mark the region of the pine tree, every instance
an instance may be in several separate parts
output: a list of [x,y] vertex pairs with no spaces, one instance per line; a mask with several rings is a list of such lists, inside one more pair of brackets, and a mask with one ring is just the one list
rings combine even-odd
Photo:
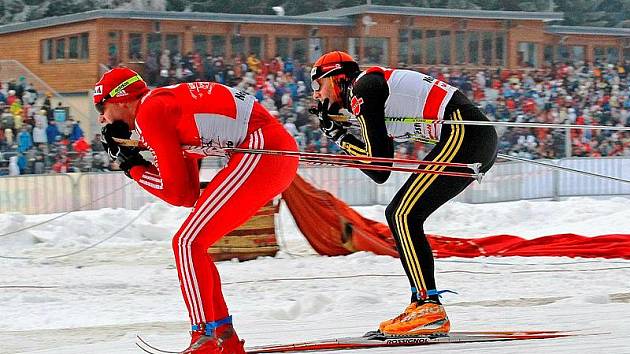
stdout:
[[[0,24],[33,20],[51,16],[57,16],[103,8],[116,8],[181,11],[227,13],[274,14],[272,6],[283,6],[286,15],[298,15],[366,4],[366,0],[313,0],[304,2],[284,0],[242,0],[238,1],[212,0],[0,0]],[[371,0],[372,4],[380,5],[427,7],[461,9],[505,10],[510,11],[559,11],[565,14],[563,24],[572,25],[619,27],[630,27],[630,0]]]

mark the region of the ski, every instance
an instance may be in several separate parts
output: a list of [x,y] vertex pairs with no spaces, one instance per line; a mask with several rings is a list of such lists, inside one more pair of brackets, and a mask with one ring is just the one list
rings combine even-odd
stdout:
[[391,347],[415,346],[436,344],[461,343],[525,340],[556,338],[566,337],[576,335],[569,332],[555,331],[484,331],[462,332],[452,332],[447,335],[423,336],[388,336],[376,331],[367,333],[363,336],[336,338],[294,343],[252,347],[247,349],[247,354],[270,353],[289,353],[296,352],[342,350]]
[[185,352],[179,351],[171,351],[160,349],[150,344],[144,339],[138,335],[136,336],[137,340],[135,344],[143,351],[150,354],[180,354]]

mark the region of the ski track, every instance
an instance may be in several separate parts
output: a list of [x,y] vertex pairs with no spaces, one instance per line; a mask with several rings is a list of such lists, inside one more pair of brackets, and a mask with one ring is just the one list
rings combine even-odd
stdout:
[[[170,236],[186,212],[157,204],[128,232],[96,248],[68,258],[27,260],[0,260],[0,353],[77,354],[142,353],[134,344],[137,333],[157,347],[169,350],[183,349],[189,344],[187,314],[182,300],[170,244]],[[456,290],[459,295],[447,294],[444,299],[454,330],[584,330],[597,335],[527,341],[439,345],[426,348],[418,347],[339,351],[343,353],[382,354],[386,353],[407,354],[428,350],[441,353],[554,353],[599,352],[630,353],[627,337],[630,332],[630,260],[539,257],[482,257],[473,259],[450,258],[436,260],[438,288]],[[290,216],[283,210],[279,238],[286,251],[275,257],[240,263],[232,261],[218,263],[225,295],[239,334],[249,346],[358,335],[375,328],[380,321],[398,314],[408,301],[408,286],[398,259],[363,252],[342,257],[317,257],[300,236]],[[628,231],[630,203],[624,198],[591,201],[597,206],[579,215],[584,199],[576,198],[564,204],[549,202],[521,202],[476,206],[480,214],[505,213],[505,223],[499,215],[477,235],[525,230],[525,236],[534,237],[536,230],[574,232],[577,221],[584,235]],[[99,240],[138,212],[106,209],[102,211],[76,213],[63,223],[54,223],[43,231],[29,231],[0,240],[1,254],[39,257],[65,253]],[[46,218],[1,214],[0,234]],[[450,235],[471,234],[472,219],[446,228]],[[89,225],[102,232],[91,238],[74,225]],[[367,216],[377,218],[383,206],[358,209]],[[458,204],[446,207],[458,216],[464,206]],[[109,224],[101,218],[103,214],[120,216]],[[554,221],[541,228],[527,224],[539,224],[548,219]],[[434,219],[429,228],[440,231]],[[167,227],[159,228],[161,220],[167,220]],[[589,220],[600,220],[600,225],[589,224]]]

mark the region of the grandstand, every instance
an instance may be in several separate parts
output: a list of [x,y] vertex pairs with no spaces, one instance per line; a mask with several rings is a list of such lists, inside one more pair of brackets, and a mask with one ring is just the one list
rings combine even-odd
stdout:
[[[563,18],[563,13],[433,9],[370,5],[364,5],[299,16],[281,16],[101,10],[0,26],[0,82],[6,84],[22,76],[39,94],[31,113],[39,111],[46,93],[50,93],[54,107],[61,103],[79,123],[88,143],[93,140],[99,128],[90,101],[90,86],[110,67],[122,65],[138,70],[151,87],[196,80],[214,81],[238,87],[252,94],[283,122],[296,138],[302,149],[309,151],[336,150],[313,127],[307,109],[310,105],[309,64],[323,52],[336,49],[348,51],[364,66],[379,65],[417,69],[457,86],[482,107],[489,116],[501,121],[586,124],[627,126],[630,107],[627,72],[630,53],[630,29],[561,26],[554,24]],[[532,129],[502,129],[501,151],[525,158],[557,158],[575,156],[622,156],[628,154],[628,133],[612,131],[575,131]],[[399,156],[421,157],[432,147],[419,143],[408,143],[398,147]],[[81,161],[81,167],[74,166],[76,159],[68,158],[68,167],[75,172],[108,169],[97,156],[96,163]],[[9,157],[18,154],[17,142],[12,149],[4,141],[4,158],[0,160],[0,170],[7,174]],[[21,173],[33,173],[35,158],[30,156]],[[49,172],[60,157],[53,157],[44,167]],[[98,152],[97,143],[90,147]]]

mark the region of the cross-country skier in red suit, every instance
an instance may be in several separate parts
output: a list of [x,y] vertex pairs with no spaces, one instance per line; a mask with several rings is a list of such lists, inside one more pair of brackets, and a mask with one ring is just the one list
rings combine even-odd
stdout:
[[[456,88],[419,72],[378,67],[372,67],[362,71],[350,55],[339,50],[324,55],[315,62],[311,74],[314,97],[320,104],[313,112],[319,116],[320,130],[349,154],[359,156],[394,157],[393,141],[404,141],[419,135],[422,139],[434,142],[435,146],[424,159],[425,161],[471,163],[481,163],[481,172],[486,172],[494,163],[497,151],[497,135],[493,127],[457,124],[443,125],[435,120],[487,120],[483,113]],[[389,335],[427,335],[449,333],[450,322],[440,301],[434,278],[434,262],[431,249],[423,229],[424,222],[435,210],[465,189],[474,179],[423,173],[412,174],[387,207],[385,213],[411,287],[411,302],[400,315],[379,324],[379,331]],[[361,128],[360,137],[353,135],[341,124],[330,119],[329,113],[335,114],[344,107],[355,116]],[[389,171],[362,170],[377,183],[383,183],[389,178]],[[416,119],[421,123],[410,124],[403,122],[401,118]],[[444,167],[434,165],[422,168],[429,170],[444,170]]]
[[[243,153],[228,154],[228,163],[212,180],[200,195],[199,168],[199,156],[182,152],[182,145],[213,146],[219,152],[226,147],[297,151],[296,142],[277,120],[251,96],[241,91],[211,82],[186,83],[149,90],[139,74],[127,68],[115,68],[105,73],[96,84],[94,91],[94,104],[100,114],[100,122],[104,124],[102,134],[105,146],[111,157],[117,160],[123,172],[147,191],[173,205],[194,208],[174,237],[172,242],[182,293],[189,312],[192,327],[190,347],[184,353],[207,354],[244,354],[243,343],[236,334],[222,292],[218,271],[207,251],[209,246],[253,216],[260,207],[288,187],[295,176],[298,164],[297,158]],[[129,138],[134,129],[154,156],[153,163],[146,161],[135,148],[119,146],[113,138]]]

